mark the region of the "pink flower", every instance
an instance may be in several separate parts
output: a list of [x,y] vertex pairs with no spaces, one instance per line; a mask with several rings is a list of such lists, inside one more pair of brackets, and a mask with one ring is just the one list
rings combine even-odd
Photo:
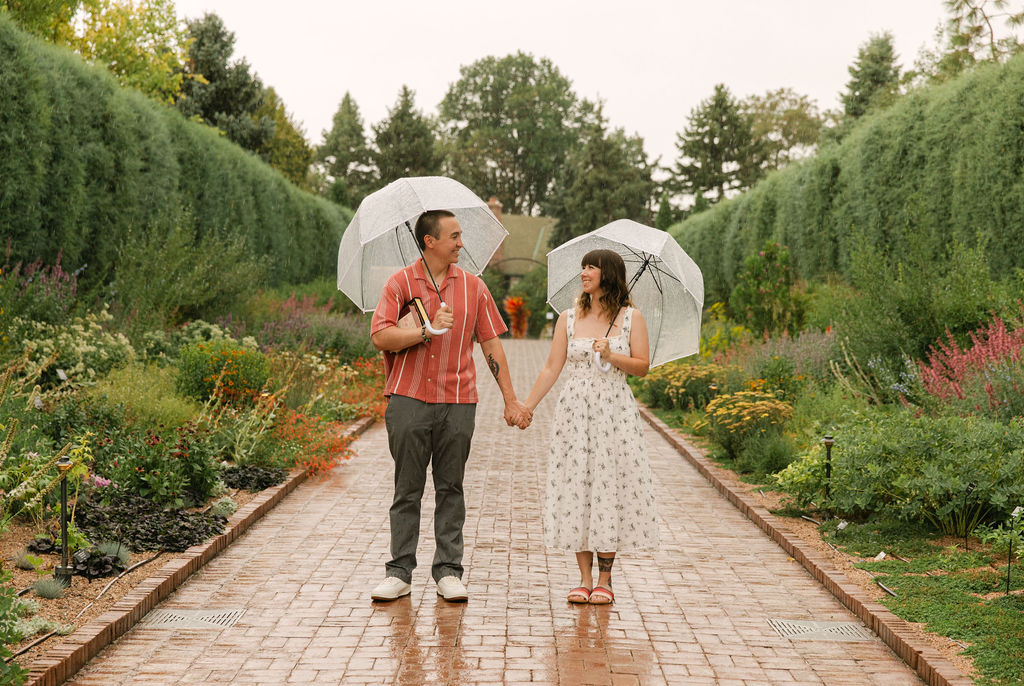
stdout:
[[93,482],[95,486],[100,488],[104,488],[110,485],[111,481],[102,477],[98,475],[93,475]]

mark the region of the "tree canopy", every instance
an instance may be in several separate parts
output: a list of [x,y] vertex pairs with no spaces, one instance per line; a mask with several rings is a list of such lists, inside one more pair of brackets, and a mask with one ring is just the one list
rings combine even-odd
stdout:
[[577,121],[577,101],[569,80],[548,60],[519,52],[502,58],[486,57],[460,69],[460,77],[449,89],[439,107],[441,125],[449,140],[448,154],[452,173],[482,196],[496,195],[510,213],[533,214],[548,197],[559,167],[579,136]]
[[889,104],[898,92],[900,75],[893,44],[893,37],[889,32],[873,36],[859,48],[855,61],[848,69],[851,78],[846,87],[846,91],[841,96],[845,117],[852,119],[859,118],[872,108]]
[[326,172],[330,177],[332,199],[344,201],[351,205],[357,205],[368,191],[375,176],[370,165],[370,153],[367,143],[364,124],[357,105],[350,93],[346,92],[333,118],[331,131],[323,131],[324,143],[317,149],[317,160],[325,165]]
[[811,153],[814,149],[822,129],[823,119],[812,100],[787,88],[767,91],[763,96],[750,96],[741,103],[741,109],[749,118],[752,137],[759,145],[760,165],[763,170],[778,169]]
[[231,61],[235,40],[234,33],[227,30],[222,21],[216,14],[208,13],[204,17],[187,22],[191,40],[185,69],[186,77],[176,101],[177,107],[187,116],[194,116],[222,130],[230,140],[266,159],[269,157],[269,145],[274,133],[274,120],[270,116],[257,114],[265,98],[262,81],[250,71],[250,65],[243,59]]
[[308,173],[315,153],[307,141],[300,125],[296,123],[273,88],[267,88],[264,94],[264,103],[257,112],[258,117],[268,117],[274,121],[274,133],[268,144],[268,163],[280,171],[284,176],[300,187],[309,188]]

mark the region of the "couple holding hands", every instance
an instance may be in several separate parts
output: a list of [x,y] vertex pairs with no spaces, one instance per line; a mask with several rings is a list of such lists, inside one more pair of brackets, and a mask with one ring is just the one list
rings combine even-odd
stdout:
[[[648,333],[641,313],[631,306],[623,261],[613,250],[595,250],[584,256],[581,266],[581,296],[556,322],[550,355],[525,403],[516,398],[499,335],[507,330],[492,297],[481,279],[457,267],[462,231],[454,214],[441,210],[421,214],[414,231],[424,257],[390,277],[371,321],[371,339],[384,356],[388,402],[385,418],[390,451],[395,464],[394,497],[390,511],[391,559],[386,565],[386,577],[370,594],[375,601],[392,601],[409,594],[420,524],[420,508],[428,464],[432,464],[435,499],[435,552],[431,571],[439,595],[450,602],[468,600],[463,574],[464,473],[471,446],[477,399],[473,344],[475,338],[504,398],[506,424],[526,429],[536,408],[564,370],[568,375],[558,400],[549,450],[544,522],[546,546],[576,553],[581,585],[568,592],[569,603],[608,604],[614,601],[611,574],[616,552],[656,550],[659,541],[652,481],[638,410],[625,375],[645,376],[649,368]],[[448,332],[433,337],[427,327],[407,328],[398,324],[413,298],[421,298],[427,312],[434,312],[431,326]],[[612,368],[606,371],[595,365],[594,352]],[[594,584],[593,557],[597,553],[598,577]]]

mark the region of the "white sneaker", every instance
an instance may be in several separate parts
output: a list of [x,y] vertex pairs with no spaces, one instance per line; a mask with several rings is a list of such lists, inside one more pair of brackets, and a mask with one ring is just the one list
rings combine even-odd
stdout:
[[468,593],[464,585],[461,580],[454,576],[445,576],[437,582],[437,594],[450,602],[459,602],[468,600]]
[[411,585],[396,577],[388,577],[373,589],[370,597],[374,600],[378,600],[383,601],[394,600],[409,594],[411,590]]

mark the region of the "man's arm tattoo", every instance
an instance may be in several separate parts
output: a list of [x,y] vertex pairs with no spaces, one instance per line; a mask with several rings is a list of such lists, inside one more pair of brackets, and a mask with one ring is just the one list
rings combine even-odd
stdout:
[[489,354],[487,359],[487,363],[493,376],[497,379],[499,375],[500,370],[500,366],[496,360],[494,359],[493,354]]

